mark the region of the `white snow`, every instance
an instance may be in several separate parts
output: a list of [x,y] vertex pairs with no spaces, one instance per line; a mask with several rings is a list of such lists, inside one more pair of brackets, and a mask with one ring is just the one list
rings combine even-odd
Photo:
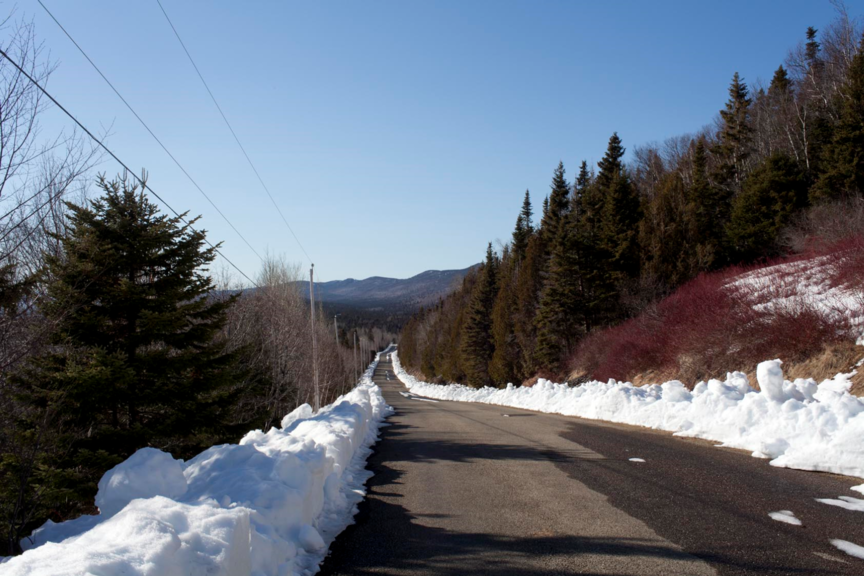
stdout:
[[775,520],[797,526],[802,526],[801,520],[796,517],[792,511],[786,510],[781,511],[771,512],[767,515]]
[[96,501],[101,513],[58,524],[48,522],[33,533],[32,540],[21,542],[28,550],[2,565],[3,576],[110,574],[161,576],[206,575],[284,576],[315,573],[331,542],[353,519],[371,473],[365,470],[365,463],[383,420],[391,411],[371,378],[378,361],[377,357],[356,388],[316,413],[306,404],[284,417],[281,428],[249,432],[239,443],[214,446],[185,463],[155,449],[145,448],[102,476]]
[[841,539],[834,539],[830,541],[835,547],[851,556],[861,559],[864,559],[864,547]]
[[[804,309],[813,310],[828,318],[844,318],[850,322],[854,330],[861,331],[864,327],[864,312],[860,287],[840,284],[835,281],[840,263],[835,254],[763,267],[741,275],[727,285],[727,289],[752,302],[754,309],[769,312],[797,312]],[[859,341],[864,344],[864,335]]]
[[438,385],[420,381],[404,371],[395,352],[392,356],[396,375],[412,393],[441,400],[477,402],[635,425],[674,432],[678,435],[717,441],[723,446],[746,450],[760,457],[769,457],[773,466],[830,472],[864,478],[864,400],[849,393],[853,373],[840,374],[819,384],[811,379],[784,380],[780,360],[762,362],[756,371],[761,392],[752,389],[746,375],[740,372],[729,373],[724,381],[714,380],[698,383],[691,392],[679,380],[657,385],[636,386],[625,382],[590,382],[574,387],[541,379],[532,387],[508,385],[503,389],[489,388],[475,389],[458,384]]
[[863,494],[864,494],[864,484],[856,486],[855,486],[851,488],[851,490],[859,492]]
[[640,458],[629,458],[629,461],[632,462],[640,463],[644,463],[646,462],[644,459]]
[[847,496],[839,496],[838,499],[817,499],[815,500],[821,503],[843,508],[848,510],[864,512],[864,500]]

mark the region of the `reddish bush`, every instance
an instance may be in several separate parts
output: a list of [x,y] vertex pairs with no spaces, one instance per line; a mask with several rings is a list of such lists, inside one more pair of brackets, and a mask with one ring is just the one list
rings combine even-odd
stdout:
[[[864,239],[856,238],[800,255],[746,268],[738,267],[699,276],[641,315],[618,326],[596,332],[583,339],[574,351],[569,364],[571,369],[587,373],[595,379],[629,379],[648,371],[671,373],[692,384],[698,379],[723,376],[729,370],[751,370],[759,361],[779,357],[789,361],[800,360],[820,350],[826,343],[848,339],[852,335],[853,317],[864,313],[864,297],[856,310],[850,310],[848,294],[862,294],[864,283]],[[835,302],[820,293],[830,287],[843,287],[844,300]]]

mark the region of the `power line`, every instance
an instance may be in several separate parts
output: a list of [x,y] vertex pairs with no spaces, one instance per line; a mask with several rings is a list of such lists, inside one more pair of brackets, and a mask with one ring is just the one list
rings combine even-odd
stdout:
[[162,5],[161,0],[156,1],[192,65],[220,114],[264,190],[303,253],[304,253],[311,264],[312,260],[292,228],[269,190],[240,140],[223,111],[191,55],[173,23]]
[[[191,229],[195,230],[182,214],[178,212],[146,183],[142,178],[138,176],[112,151],[71,113],[56,100],[48,91],[31,76],[12,58],[0,47],[0,54],[8,61],[25,77],[35,86],[55,105],[71,119],[85,133],[130,174],[139,181],[142,187],[148,191],[163,204],[181,221]],[[204,242],[225,260],[230,265],[256,288],[260,288],[256,283],[228,258],[219,251],[217,247],[204,237]]]
[[76,41],[45,5],[41,0],[37,0],[40,5],[64,33],[124,104],[159,145],[185,175],[189,180],[229,225],[234,231],[261,261],[265,261],[262,257],[246,239],[199,185],[138,114]]

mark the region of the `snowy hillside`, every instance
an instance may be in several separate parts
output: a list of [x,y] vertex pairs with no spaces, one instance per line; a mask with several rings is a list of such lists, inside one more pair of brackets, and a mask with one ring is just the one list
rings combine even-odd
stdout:
[[356,388],[314,414],[310,405],[303,405],[281,420],[281,428],[249,432],[239,443],[214,446],[187,462],[176,460],[168,453],[145,447],[103,476],[96,501],[101,513],[58,524],[49,521],[22,545],[28,551],[0,565],[3,576],[106,574],[177,576],[194,574],[276,576],[314,573],[335,536],[351,523],[357,504],[365,495],[364,483],[372,475],[363,468],[382,421],[391,412],[371,378],[377,358]]

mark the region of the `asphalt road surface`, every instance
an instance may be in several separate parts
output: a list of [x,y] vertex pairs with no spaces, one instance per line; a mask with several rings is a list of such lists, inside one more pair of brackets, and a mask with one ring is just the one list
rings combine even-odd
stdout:
[[[861,495],[848,489],[862,481],[839,476],[775,468],[748,454],[645,429],[481,404],[430,401],[409,394],[394,376],[389,362],[381,362],[374,377],[395,412],[368,462],[375,475],[368,483],[369,491],[354,524],[338,537],[321,569],[324,575],[401,574],[436,574],[546,575],[559,574],[673,575],[743,574],[794,575],[864,574],[864,561],[844,554],[829,542],[837,538],[864,545],[864,514],[816,502],[815,498]],[[772,520],[769,512],[791,509],[804,525],[796,526]]]

